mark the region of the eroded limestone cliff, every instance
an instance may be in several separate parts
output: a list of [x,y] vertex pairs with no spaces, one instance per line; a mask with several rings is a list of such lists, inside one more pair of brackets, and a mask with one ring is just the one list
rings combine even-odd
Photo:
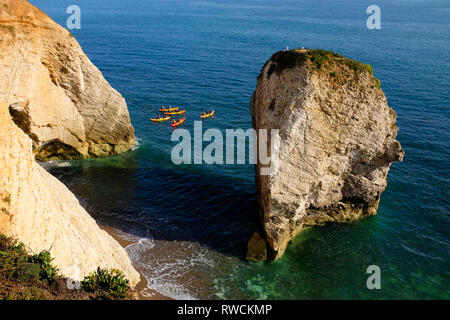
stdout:
[[134,130],[131,124],[128,110],[125,101],[120,94],[109,85],[100,72],[90,61],[70,32],[57,24],[44,13],[25,0],[0,0],[0,99],[7,102],[16,123],[32,139],[34,151],[38,160],[101,157],[126,151],[134,144]]
[[256,234],[249,242],[248,258],[256,260],[280,258],[289,241],[305,228],[330,222],[342,222],[376,214],[381,195],[387,184],[387,175],[392,162],[402,160],[404,154],[400,145],[395,139],[397,134],[396,113],[388,105],[378,80],[373,77],[371,67],[330,52],[306,50],[279,51],[266,63],[258,79],[258,84],[251,101],[251,111],[254,129],[280,129],[280,168],[273,176],[260,176],[261,165],[256,165],[256,182],[258,191],[263,238]]
[[55,259],[55,263],[60,269],[62,274],[77,281],[100,266],[106,268],[116,268],[122,270],[133,286],[139,282],[140,276],[133,267],[127,254],[120,244],[104,231],[99,228],[96,223],[81,206],[73,194],[60,182],[35,162],[32,152],[32,142],[28,136],[14,124],[5,103],[0,102],[0,233],[16,238],[25,244],[35,253],[48,250]]

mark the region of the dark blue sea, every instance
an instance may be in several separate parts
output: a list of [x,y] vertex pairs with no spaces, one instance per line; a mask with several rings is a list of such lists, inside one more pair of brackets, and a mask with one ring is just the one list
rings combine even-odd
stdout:
[[[134,264],[147,278],[149,288],[175,299],[419,299],[450,298],[450,189],[449,185],[450,121],[450,0],[405,0],[387,1],[339,0],[126,0],[32,0],[32,2],[65,27],[67,6],[74,4],[81,6],[81,30],[71,30],[87,54],[108,80],[126,99],[139,144],[133,151],[113,158],[46,164],[47,169],[64,182],[99,223],[115,228],[120,236],[134,243],[127,248]],[[260,69],[271,55],[288,47],[324,48],[372,65],[391,106],[398,112],[399,139],[406,153],[404,162],[392,166],[377,216],[348,224],[335,224],[306,231],[295,239],[282,259],[273,263],[248,263],[245,259],[246,244],[254,229],[258,214],[253,165],[173,165],[170,151],[176,143],[169,141],[173,130],[166,124],[152,124],[149,120],[161,105],[184,106],[188,111],[185,128],[192,131],[193,122],[204,109],[216,109],[216,117],[203,122],[204,129],[251,129],[249,103]],[[367,7],[375,3],[381,7],[381,30],[370,30],[366,27]],[[381,290],[368,290],[366,268],[377,264],[381,270]]]

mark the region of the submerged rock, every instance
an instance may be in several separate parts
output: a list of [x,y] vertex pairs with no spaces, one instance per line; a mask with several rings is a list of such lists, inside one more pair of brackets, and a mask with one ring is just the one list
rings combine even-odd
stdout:
[[267,259],[267,245],[265,239],[261,236],[259,232],[254,232],[253,236],[251,238],[248,243],[247,248],[247,259],[251,261],[263,261]]
[[387,175],[393,161],[402,161],[404,153],[396,137],[398,129],[396,125],[396,113],[388,106],[378,79],[374,78],[371,67],[331,52],[319,50],[294,50],[277,52],[263,67],[250,106],[254,129],[280,129],[279,170],[271,176],[260,175],[261,164],[256,165],[256,177],[262,225],[269,250],[268,257],[273,260],[281,257],[289,241],[305,228],[330,222],[344,222],[376,214],[381,195],[387,184]]
[[100,229],[93,218],[83,209],[74,195],[68,190],[66,186],[51,175],[35,161],[32,152],[32,142],[23,131],[15,125],[8,111],[8,107],[0,101],[0,233],[22,241],[34,254],[47,249],[55,259],[55,263],[60,269],[62,275],[75,280],[80,280],[89,273],[95,271],[99,266],[103,268],[115,268],[121,270],[129,280],[132,287],[140,281],[140,275],[133,267],[127,254],[120,244],[104,231]]
[[[0,98],[9,105],[17,125],[33,139],[33,148],[37,159],[42,160],[102,157],[127,151],[134,145],[134,130],[131,124],[128,110],[125,101],[120,94],[109,85],[100,72],[91,62],[71,33],[56,23],[44,13],[25,0],[1,0],[0,5],[0,71],[3,81],[0,82]],[[20,112],[16,112],[19,105]]]

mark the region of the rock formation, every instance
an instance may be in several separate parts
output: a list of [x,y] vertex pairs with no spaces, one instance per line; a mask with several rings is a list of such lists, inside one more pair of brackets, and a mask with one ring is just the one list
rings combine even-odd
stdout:
[[43,12],[33,6],[25,0],[0,0],[0,73],[2,77],[0,84],[0,98],[10,106],[16,123],[32,140],[36,158],[40,160],[102,157],[127,151],[134,143],[134,132],[125,101],[120,94],[109,85],[100,72],[90,61],[70,32],[57,24]]
[[55,264],[60,268],[61,274],[75,280],[79,280],[89,273],[95,271],[98,266],[110,269],[114,268],[122,270],[133,286],[139,282],[140,276],[133,267],[125,250],[110,236],[98,227],[96,223],[81,206],[73,194],[60,182],[34,161],[32,150],[32,142],[28,136],[15,125],[9,113],[6,104],[0,102],[0,233],[18,239],[26,245],[35,253],[48,250],[55,259]]
[[378,80],[373,77],[371,67],[331,52],[319,50],[294,50],[278,52],[267,62],[258,78],[258,83],[251,102],[251,111],[254,129],[279,129],[280,141],[279,153],[280,165],[279,170],[271,176],[260,175],[261,164],[256,165],[256,182],[258,191],[262,229],[267,245],[261,244],[258,233],[250,240],[248,258],[257,260],[267,255],[267,259],[276,259],[282,256],[289,241],[305,228],[330,222],[344,222],[376,214],[381,195],[387,184],[387,174],[393,161],[402,161],[404,154],[400,145],[395,139],[397,133],[396,114],[388,105]]

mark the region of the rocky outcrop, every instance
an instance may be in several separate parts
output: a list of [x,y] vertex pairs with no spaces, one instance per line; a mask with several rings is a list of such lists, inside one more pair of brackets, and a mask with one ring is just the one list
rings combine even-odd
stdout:
[[[251,101],[251,111],[254,129],[279,129],[280,142],[279,149],[279,170],[271,176],[261,176],[261,164],[256,165],[256,181],[259,199],[261,223],[268,249],[267,258],[276,259],[282,255],[289,241],[305,228],[330,222],[344,222],[376,214],[381,195],[387,184],[387,175],[392,162],[402,160],[404,154],[400,145],[395,139],[397,133],[396,114],[388,105],[378,80],[373,77],[371,67],[336,54],[320,50],[293,50],[276,53],[265,65],[258,79],[258,84]],[[249,257],[264,256],[264,252],[250,252]],[[258,235],[253,235],[251,242],[258,243]],[[265,247],[260,244],[256,248],[264,251]]]
[[0,98],[10,106],[15,122],[32,138],[34,151],[38,160],[102,157],[127,151],[134,143],[134,132],[125,101],[120,94],[109,85],[100,72],[90,61],[70,32],[57,24],[44,13],[24,0],[0,0],[0,73],[2,77],[0,84]]
[[133,286],[139,282],[140,276],[133,267],[125,250],[110,236],[98,227],[96,223],[81,206],[73,194],[60,182],[35,162],[32,152],[32,142],[27,135],[14,124],[6,105],[0,102],[0,233],[16,238],[26,245],[35,253],[48,250],[55,259],[55,264],[60,268],[61,274],[75,280],[79,280],[89,273],[95,271],[98,266],[106,268],[114,268],[122,270]]

